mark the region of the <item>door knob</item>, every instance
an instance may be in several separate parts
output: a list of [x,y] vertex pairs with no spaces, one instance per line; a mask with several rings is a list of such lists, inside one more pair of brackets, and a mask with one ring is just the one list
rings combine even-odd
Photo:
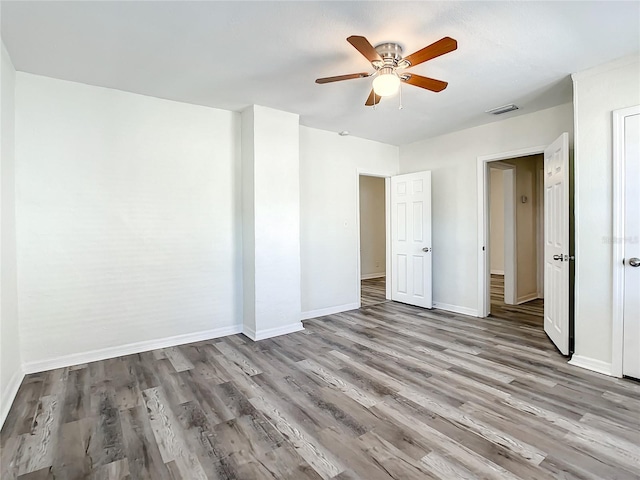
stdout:
[[422,251],[425,252],[430,252],[431,250],[431,248],[429,247],[426,247],[422,248]]
[[563,260],[563,256],[561,255],[553,255],[553,259],[556,260],[564,261]]
[[629,259],[629,265],[632,267],[640,267],[640,258],[639,258],[634,257]]

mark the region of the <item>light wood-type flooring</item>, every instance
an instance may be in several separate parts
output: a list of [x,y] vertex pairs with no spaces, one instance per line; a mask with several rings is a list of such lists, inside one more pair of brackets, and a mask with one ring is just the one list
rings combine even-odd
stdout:
[[567,365],[540,328],[527,321],[473,318],[435,310],[426,310],[385,301],[362,309],[306,321],[304,331],[255,343],[240,335],[200,342],[26,376],[1,434],[1,479],[13,479],[241,479],[340,480],[427,479],[637,479],[640,474],[640,383],[612,378]]

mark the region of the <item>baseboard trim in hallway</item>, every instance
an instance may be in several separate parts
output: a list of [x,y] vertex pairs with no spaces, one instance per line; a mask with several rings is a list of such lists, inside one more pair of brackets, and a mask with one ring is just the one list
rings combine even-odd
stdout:
[[377,273],[365,274],[361,275],[361,280],[365,280],[379,278],[385,278],[386,276],[385,272],[381,272]]

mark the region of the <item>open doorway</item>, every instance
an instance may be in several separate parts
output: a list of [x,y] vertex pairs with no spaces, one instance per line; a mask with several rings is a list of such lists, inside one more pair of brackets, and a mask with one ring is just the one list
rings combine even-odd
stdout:
[[[478,243],[480,250],[478,257],[478,316],[485,317],[491,314],[491,286],[489,236],[489,166],[496,161],[507,161],[543,153],[543,170],[528,175],[532,185],[535,180],[538,192],[544,192],[544,202],[539,194],[536,204],[541,203],[540,211],[536,216],[536,236],[540,245],[540,254],[536,254],[536,277],[539,290],[537,297],[544,295],[543,330],[562,355],[573,354],[573,316],[574,244],[572,240],[572,172],[568,133],[564,132],[549,145],[528,148],[478,157]],[[517,200],[516,205],[525,204],[530,201],[530,197],[516,194]],[[532,273],[534,268],[530,266],[526,273]],[[519,292],[519,301],[526,301]],[[514,281],[519,282],[519,274]],[[520,315],[512,315],[515,320]]]
[[386,273],[387,265],[387,235],[385,178],[365,175],[359,175],[359,205],[360,295],[360,302],[362,307],[370,306],[387,301],[387,277]]
[[544,322],[544,230],[543,168],[544,162],[542,153],[492,162],[488,162],[488,179],[487,202],[489,209],[488,251],[490,274],[490,312],[492,316],[507,319],[517,316],[519,320],[543,328]]

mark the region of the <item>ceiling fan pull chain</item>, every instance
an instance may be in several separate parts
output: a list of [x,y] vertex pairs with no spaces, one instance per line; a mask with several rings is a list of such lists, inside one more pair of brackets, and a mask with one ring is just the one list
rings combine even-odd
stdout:
[[399,110],[401,110],[403,109],[402,100],[402,83],[400,83],[399,88]]

